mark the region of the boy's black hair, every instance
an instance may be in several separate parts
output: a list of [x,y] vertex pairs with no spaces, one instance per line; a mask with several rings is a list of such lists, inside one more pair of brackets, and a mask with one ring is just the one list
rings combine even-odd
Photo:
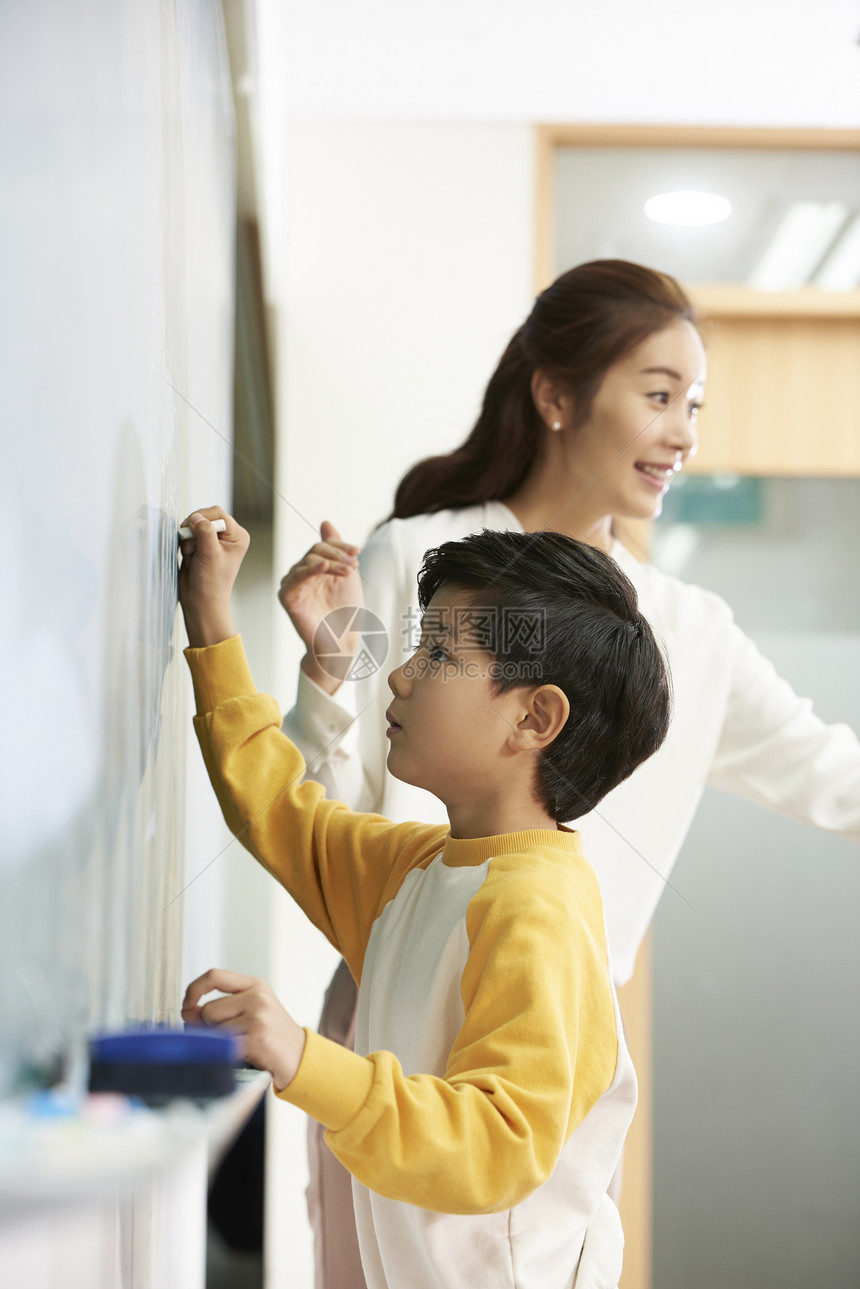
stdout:
[[536,791],[541,803],[557,822],[572,821],[594,809],[601,799],[658,749],[666,736],[671,716],[670,672],[648,622],[639,611],[636,590],[614,560],[599,550],[557,532],[523,533],[485,530],[458,541],[447,542],[425,554],[418,582],[419,605],[424,612],[435,593],[445,585],[463,591],[479,645],[494,661],[493,693],[497,695],[521,687],[554,684],[564,691],[570,703],[570,715],[561,732],[538,759]]

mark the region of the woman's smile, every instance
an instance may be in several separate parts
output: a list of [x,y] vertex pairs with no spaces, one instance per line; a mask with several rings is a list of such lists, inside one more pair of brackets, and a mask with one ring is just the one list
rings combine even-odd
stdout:
[[647,485],[661,492],[666,492],[674,476],[683,466],[679,458],[671,464],[637,462],[634,468]]

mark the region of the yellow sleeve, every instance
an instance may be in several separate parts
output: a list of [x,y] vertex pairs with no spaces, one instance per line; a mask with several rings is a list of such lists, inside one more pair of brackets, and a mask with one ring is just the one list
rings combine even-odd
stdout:
[[362,961],[373,920],[411,868],[428,860],[442,849],[447,828],[413,823],[396,825],[378,815],[354,813],[341,803],[327,800],[320,784],[302,781],[306,765],[298,749],[281,733],[281,713],[273,697],[257,693],[239,635],[210,648],[185,650],[193,681],[197,713],[194,722],[207,770],[229,828],[249,851],[290,893],[309,918],[341,952],[356,979],[360,978]]
[[406,1075],[391,1052],[375,1052],[365,1059],[311,1032],[296,1077],[279,1095],[327,1125],[326,1143],[358,1180],[378,1194],[439,1212],[474,1214],[505,1210],[522,1201],[551,1175],[564,1144],[611,1084],[615,1074],[618,1043],[599,892],[591,870],[559,879],[559,866],[547,863],[543,885],[532,867],[516,872],[517,856],[507,856],[470,903],[467,920],[470,950],[460,986],[465,1018],[451,1050],[444,1076]]

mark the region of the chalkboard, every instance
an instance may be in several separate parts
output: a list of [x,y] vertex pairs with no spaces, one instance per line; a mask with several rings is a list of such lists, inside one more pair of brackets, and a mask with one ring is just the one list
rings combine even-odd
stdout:
[[211,908],[195,905],[193,877],[224,843],[213,799],[204,786],[190,724],[190,687],[181,650],[186,640],[176,606],[177,522],[194,506],[229,499],[234,299],[235,182],[232,102],[219,5],[203,0],[166,0],[159,4],[109,0],[11,0],[0,15],[2,317],[0,528],[2,543],[0,662],[2,744],[0,784],[0,1095],[64,1074],[76,1078],[86,1035],[97,1027],[176,1020],[189,941],[216,936]]

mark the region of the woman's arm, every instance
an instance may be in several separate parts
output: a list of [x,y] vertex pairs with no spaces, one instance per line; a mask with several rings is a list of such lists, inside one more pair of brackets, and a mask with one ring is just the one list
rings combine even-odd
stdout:
[[708,782],[746,799],[860,842],[860,744],[854,732],[844,724],[827,725],[814,713],[810,699],[800,698],[736,625],[731,626],[732,680],[723,728]]
[[417,569],[405,567],[398,521],[387,523],[373,534],[360,554],[361,594],[365,608],[378,619],[388,638],[388,653],[381,660],[369,653],[365,678],[346,680],[331,694],[315,683],[306,667],[300,671],[296,704],[284,717],[283,731],[299,747],[308,765],[308,776],[325,787],[327,794],[361,811],[378,811],[382,806],[387,753],[384,713],[391,697],[386,677],[403,659],[403,635],[416,618]]

